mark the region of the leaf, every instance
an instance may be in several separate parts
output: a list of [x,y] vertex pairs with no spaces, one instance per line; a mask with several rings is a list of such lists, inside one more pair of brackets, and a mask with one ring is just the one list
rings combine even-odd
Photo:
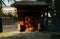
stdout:
[[3,0],[2,1],[2,2],[6,7],[6,5],[3,1]]

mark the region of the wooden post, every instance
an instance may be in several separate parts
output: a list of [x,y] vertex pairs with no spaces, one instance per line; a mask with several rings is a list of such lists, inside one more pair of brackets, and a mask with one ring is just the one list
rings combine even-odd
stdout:
[[2,18],[0,18],[0,32],[3,32],[2,27]]

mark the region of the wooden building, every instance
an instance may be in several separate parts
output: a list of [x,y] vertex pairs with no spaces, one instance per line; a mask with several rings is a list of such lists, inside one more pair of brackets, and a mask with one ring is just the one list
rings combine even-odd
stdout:
[[[27,1],[29,2],[25,1],[17,1],[10,6],[15,7],[17,8],[18,20],[18,31],[41,31],[42,29],[42,25],[43,27],[45,20],[44,22],[45,15],[46,13],[46,20],[47,20],[48,14],[48,6],[45,2],[41,1]],[[45,24],[47,24],[47,21],[46,22]]]

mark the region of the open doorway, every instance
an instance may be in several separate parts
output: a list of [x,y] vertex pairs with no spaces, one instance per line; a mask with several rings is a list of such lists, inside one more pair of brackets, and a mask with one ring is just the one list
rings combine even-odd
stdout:
[[[40,21],[41,19],[40,18],[41,14],[39,10],[36,12],[36,10],[28,10],[25,12],[20,13],[19,17],[18,15],[19,22],[18,20],[19,23],[17,24],[20,24],[20,32],[21,30],[24,31],[39,31],[40,29]],[[20,15],[21,15],[21,16],[20,17]]]

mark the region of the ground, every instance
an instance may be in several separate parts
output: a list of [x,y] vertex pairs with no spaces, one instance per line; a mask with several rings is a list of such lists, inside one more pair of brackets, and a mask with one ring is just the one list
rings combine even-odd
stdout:
[[[0,39],[52,39],[51,36],[52,33],[53,35],[53,33],[50,32],[50,33],[48,32],[20,32],[14,31],[12,32],[6,32],[0,33]],[[55,33],[55,34],[59,34],[60,33]]]
[[[51,35],[54,34],[59,34],[58,38],[59,37],[58,39],[60,39],[60,33],[52,32],[18,32],[17,29],[16,25],[17,26],[17,25],[18,24],[14,25],[3,25],[3,31],[4,32],[0,33],[0,39],[52,39]],[[54,36],[53,35],[53,37],[54,37]]]

